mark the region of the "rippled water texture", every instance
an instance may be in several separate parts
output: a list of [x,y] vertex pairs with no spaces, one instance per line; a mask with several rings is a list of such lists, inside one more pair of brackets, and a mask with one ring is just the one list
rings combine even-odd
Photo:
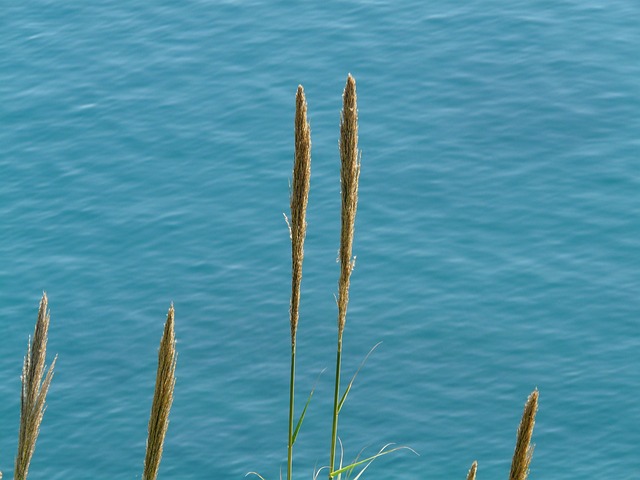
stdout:
[[312,133],[312,174],[298,348],[298,407],[324,367],[295,451],[294,477],[305,480],[328,459],[335,332],[340,193],[337,141],[342,88],[350,71],[358,82],[362,168],[350,308],[345,333],[345,380],[373,345],[383,342],[361,373],[340,418],[346,460],[390,442],[411,445],[421,457],[405,452],[383,458],[367,471],[369,478],[463,479],[473,459],[479,462],[479,479],[507,478],[523,403],[535,386],[541,391],[531,479],[635,479],[639,468],[640,394],[640,164],[640,7],[634,2],[577,1],[307,2],[105,2],[10,2],[0,14],[0,397],[0,467],[9,478],[17,442],[21,364],[43,289],[49,294],[52,321],[48,354],[60,355],[29,479],[140,478],[160,335],[170,301],[175,303],[178,346],[177,389],[159,477],[181,479],[240,478],[253,469],[274,480],[286,463],[289,345],[290,245],[285,221],[293,154],[294,93],[301,82],[306,89]]

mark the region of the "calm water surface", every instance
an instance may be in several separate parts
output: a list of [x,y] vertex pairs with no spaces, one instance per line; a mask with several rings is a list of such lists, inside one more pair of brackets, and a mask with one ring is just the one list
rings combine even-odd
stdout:
[[[290,246],[285,222],[293,149],[294,93],[300,82],[306,88],[312,132],[313,162],[298,352],[298,406],[324,367],[330,371],[334,357],[339,209],[338,122],[345,77],[350,71],[358,81],[362,168],[350,308],[345,335],[344,367],[347,377],[375,343],[383,342],[362,371],[340,419],[346,460],[390,442],[411,445],[421,456],[401,453],[380,460],[367,471],[369,478],[462,479],[474,458],[479,461],[479,479],[506,478],[523,403],[535,386],[541,392],[531,479],[638,478],[640,435],[640,141],[640,5],[619,1],[323,2],[101,2],[37,1],[6,4],[0,17],[0,397],[0,467],[9,478],[16,447],[21,363],[43,289],[49,294],[52,321],[48,351],[60,357],[29,479],[140,478],[159,341],[168,305],[175,302],[179,356],[177,388],[160,476],[180,479],[237,478],[254,469],[273,480],[286,465],[289,342]],[[306,479],[328,460],[332,381],[329,372],[322,375],[295,450],[295,479]]]

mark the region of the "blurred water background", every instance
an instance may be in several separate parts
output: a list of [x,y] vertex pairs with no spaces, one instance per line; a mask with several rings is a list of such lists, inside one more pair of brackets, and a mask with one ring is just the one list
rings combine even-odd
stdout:
[[371,454],[388,441],[412,446],[421,457],[402,452],[380,460],[369,469],[367,478],[463,479],[473,459],[479,460],[479,479],[507,478],[517,427],[527,395],[536,387],[541,391],[531,479],[638,478],[640,433],[640,4],[628,1],[323,1],[55,2],[4,2],[0,16],[0,399],[0,469],[10,478],[17,439],[21,364],[43,289],[49,294],[51,313],[49,356],[60,355],[29,479],[140,478],[159,342],[169,303],[175,302],[179,356],[177,389],[159,478],[194,479],[241,478],[252,469],[274,480],[286,464],[289,346],[290,244],[285,220],[293,155],[294,94],[299,83],[306,88],[312,132],[312,174],[298,348],[298,407],[324,367],[295,451],[294,478],[307,480],[328,458],[335,337],[339,198],[338,124],[342,90],[349,71],[358,81],[362,167],[350,309],[345,332],[344,373],[347,378],[374,344],[383,342],[360,375],[340,418],[346,460],[366,446]]

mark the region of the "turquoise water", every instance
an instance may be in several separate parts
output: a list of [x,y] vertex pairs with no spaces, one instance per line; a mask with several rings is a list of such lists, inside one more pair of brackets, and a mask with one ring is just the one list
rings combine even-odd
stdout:
[[362,371],[340,418],[346,460],[390,442],[411,445],[421,456],[401,453],[382,459],[367,470],[368,478],[463,479],[473,459],[479,460],[479,479],[507,478],[522,406],[535,386],[541,393],[530,479],[638,478],[640,435],[640,155],[640,5],[632,1],[323,2],[12,2],[0,16],[0,339],[0,469],[10,478],[17,436],[21,363],[43,289],[49,294],[52,321],[48,353],[60,355],[29,479],[140,478],[160,334],[169,304],[175,302],[179,356],[177,389],[160,474],[163,479],[239,478],[253,469],[274,480],[286,465],[289,342],[290,244],[282,213],[288,211],[288,183],[292,166],[294,93],[299,83],[306,88],[312,132],[312,178],[298,345],[298,405],[325,367],[295,450],[295,479],[312,478],[313,467],[327,464],[335,337],[339,195],[337,139],[342,88],[350,71],[358,82],[362,168],[350,308],[345,333],[344,369],[348,376],[375,343],[383,342]]

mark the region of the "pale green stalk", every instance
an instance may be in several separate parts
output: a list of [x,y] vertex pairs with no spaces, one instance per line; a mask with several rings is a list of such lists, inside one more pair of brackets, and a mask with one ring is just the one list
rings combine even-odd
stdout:
[[294,437],[294,394],[295,378],[296,338],[299,315],[300,292],[302,275],[302,267],[304,256],[304,242],[306,234],[306,213],[310,184],[310,173],[311,151],[310,128],[307,118],[307,105],[303,88],[300,84],[297,89],[296,98],[296,108],[294,126],[295,145],[290,204],[291,218],[289,225],[292,247],[292,290],[290,308],[291,346],[290,392],[289,399],[288,449],[287,464],[287,479],[291,480]]
[[163,445],[169,421],[169,415],[172,403],[175,384],[175,373],[177,353],[175,347],[174,316],[174,308],[171,304],[160,343],[158,358],[158,365],[155,388],[148,428],[148,435],[142,480],[156,480],[163,451]]
[[512,461],[509,480],[526,480],[529,472],[529,467],[534,448],[531,444],[531,440],[534,427],[536,414],[538,405],[538,391],[536,388],[530,395],[526,403],[521,421],[517,433],[517,439]]
[[31,342],[28,346],[27,354],[24,360],[22,375],[21,410],[18,449],[15,463],[14,480],[26,480],[28,473],[29,467],[34,451],[45,409],[45,400],[53,376],[53,372],[57,357],[53,361],[45,376],[45,362],[50,318],[46,293],[43,292],[33,337]]
[[341,171],[341,231],[339,257],[341,271],[338,284],[338,331],[334,401],[330,454],[329,478],[332,478],[334,471],[338,428],[340,377],[342,349],[342,338],[345,325],[349,294],[350,277],[355,263],[352,257],[352,250],[358,195],[358,184],[360,169],[360,155],[358,149],[358,127],[357,100],[355,79],[349,74],[343,94],[343,110],[341,116],[340,143]]

